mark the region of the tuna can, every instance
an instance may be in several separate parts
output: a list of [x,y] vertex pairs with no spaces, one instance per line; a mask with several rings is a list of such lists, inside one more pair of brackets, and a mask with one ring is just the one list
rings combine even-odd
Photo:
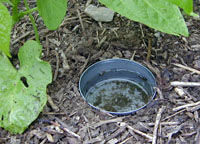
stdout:
[[152,102],[156,94],[156,90],[155,87],[157,86],[155,78],[151,71],[141,64],[137,62],[124,59],[108,59],[106,60],[100,61],[88,67],[82,74],[80,78],[79,85],[79,90],[81,95],[86,102],[92,107],[99,110],[115,115],[124,115],[131,114],[145,107]]

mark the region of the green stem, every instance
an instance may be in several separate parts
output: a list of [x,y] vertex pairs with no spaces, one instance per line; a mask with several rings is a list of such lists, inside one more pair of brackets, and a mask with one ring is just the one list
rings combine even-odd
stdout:
[[35,11],[37,11],[37,7],[31,9],[21,12],[20,11],[19,18],[25,17],[23,16],[30,14]]
[[[33,26],[33,28],[35,33],[35,37],[36,41],[40,44],[39,36],[38,29],[37,29],[35,21],[33,15],[30,13],[29,12],[29,17]],[[27,11],[32,11],[32,9],[30,9],[28,4],[27,0],[24,0],[25,8],[26,6]],[[33,9],[34,11],[34,8]]]
[[29,16],[29,17],[33,26],[34,31],[35,35],[36,42],[37,41],[40,45],[39,35],[38,30],[36,26],[36,24],[34,18],[30,13]]
[[13,0],[12,3],[13,5],[13,9],[12,14],[13,12],[12,16],[13,22],[13,26],[17,21],[18,23],[19,18],[19,14],[18,9],[19,0]]

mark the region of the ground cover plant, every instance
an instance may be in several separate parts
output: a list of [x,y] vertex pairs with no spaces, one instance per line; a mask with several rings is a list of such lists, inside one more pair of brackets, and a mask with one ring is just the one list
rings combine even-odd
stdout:
[[[37,28],[33,17],[31,12],[38,11],[48,29],[53,30],[57,29],[64,17],[66,13],[67,7],[67,1],[65,0],[54,1],[50,0],[37,0],[37,7],[30,9],[27,0],[24,0],[24,4],[26,8],[26,11],[21,11],[17,8],[21,0],[1,0],[0,5],[0,42],[1,40],[0,49],[0,126],[8,130],[12,133],[21,133],[36,119],[46,103],[47,99],[46,92],[46,87],[52,80],[52,74],[50,65],[46,62],[41,60],[40,57],[42,49],[40,42]],[[17,71],[10,62],[8,57],[11,57],[10,50],[10,37],[12,28],[24,15],[28,15],[31,20],[33,27],[35,33],[36,41],[31,40],[26,42],[19,50],[18,56],[20,63],[20,67]],[[7,8],[2,2],[7,3],[12,6],[12,17]]]
[[[26,0],[23,0],[27,11],[18,11],[18,5],[21,0],[1,0],[1,2],[7,3],[13,7],[11,17],[6,7],[0,2],[0,16],[1,20],[0,37],[1,42],[0,47],[1,54],[0,57],[0,108],[0,126],[8,130],[13,133],[22,133],[32,121],[34,121],[42,110],[47,101],[46,94],[46,87],[51,81],[51,70],[49,64],[39,59],[42,47],[40,44],[38,32],[33,17],[30,13],[37,11],[43,19],[45,24],[50,30],[54,30],[58,27],[65,15],[67,8],[67,1],[65,0],[54,1],[46,0],[37,0],[37,8],[30,9]],[[183,18],[178,7],[183,8],[186,13],[193,16],[197,16],[193,12],[193,4],[191,0],[179,1],[168,0],[166,3],[161,0],[157,1],[154,0],[150,3],[144,0],[137,1],[131,0],[100,0],[100,2],[110,8],[124,16],[128,17],[129,19],[143,23],[155,29],[171,34],[188,36],[188,31]],[[36,41],[28,41],[21,47],[18,55],[20,63],[20,69],[16,70],[9,61],[8,57],[11,57],[9,50],[10,39],[10,35],[13,25],[26,15],[29,15],[35,32]]]

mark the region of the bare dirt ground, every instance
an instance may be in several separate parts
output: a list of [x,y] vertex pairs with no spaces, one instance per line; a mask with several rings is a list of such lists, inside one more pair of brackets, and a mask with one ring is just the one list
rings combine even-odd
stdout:
[[[122,144],[140,144],[151,143],[156,134],[158,144],[200,144],[200,110],[200,87],[189,87],[171,86],[170,82],[174,81],[195,82],[200,82],[200,21],[185,16],[190,33],[190,37],[178,37],[161,33],[153,30],[145,26],[127,19],[116,14],[113,21],[108,23],[99,23],[90,18],[83,12],[87,1],[75,0],[70,0],[67,16],[57,31],[50,31],[45,28],[41,19],[36,13],[35,16],[40,34],[40,38],[43,45],[43,59],[47,61],[51,64],[53,72],[53,83],[48,86],[48,90],[49,100],[44,110],[33,124],[21,135],[12,135],[0,128],[0,143],[25,144],[43,144],[47,143],[66,144],[102,144],[106,143],[111,144],[117,143]],[[148,107],[139,111],[134,114],[121,117],[113,116],[93,109],[84,102],[79,93],[78,88],[78,83],[81,73],[90,65],[100,60],[115,57],[135,60],[145,65],[150,68],[156,77],[159,89],[155,101]],[[15,26],[12,36],[12,53],[14,56],[13,61],[15,62],[17,50],[27,40],[34,39],[34,33],[28,17],[27,17]],[[146,62],[148,42],[151,41],[152,51],[150,63]],[[190,68],[196,68],[198,72],[187,70],[174,64],[180,64]],[[198,12],[200,8],[200,2],[195,1],[195,12]],[[95,0],[92,4],[99,5]],[[80,17],[82,22],[83,26],[80,23]],[[35,5],[34,1],[30,4]],[[77,15],[79,10],[80,16]],[[157,134],[154,132],[158,130]]]

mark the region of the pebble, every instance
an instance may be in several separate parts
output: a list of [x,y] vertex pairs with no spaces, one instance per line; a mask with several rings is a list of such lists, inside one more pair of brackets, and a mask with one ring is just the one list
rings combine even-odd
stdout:
[[108,8],[102,7],[97,7],[93,5],[89,5],[85,10],[84,12],[89,16],[95,20],[99,22],[110,22],[112,21],[114,16],[114,12]]

